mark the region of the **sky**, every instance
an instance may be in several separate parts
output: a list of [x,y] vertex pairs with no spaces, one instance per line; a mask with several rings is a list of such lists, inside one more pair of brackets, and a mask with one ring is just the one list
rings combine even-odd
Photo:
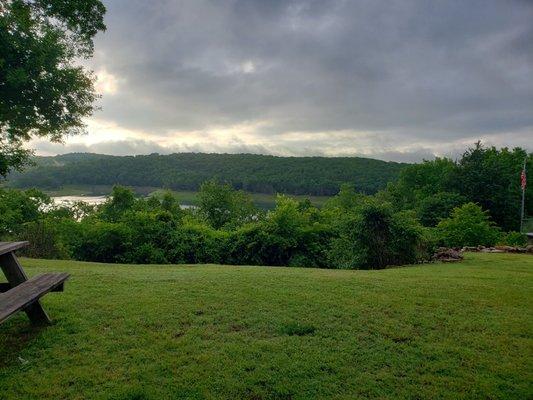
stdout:
[[87,120],[87,135],[68,138],[63,145],[35,139],[31,144],[42,156],[83,150],[115,155],[184,152],[251,153],[285,155],[361,156],[407,162],[442,156],[456,157],[478,139],[489,145],[525,148],[533,152],[533,1],[525,0],[218,0],[108,0],[106,17],[107,31],[96,36],[94,57],[84,63],[96,73],[100,110]]

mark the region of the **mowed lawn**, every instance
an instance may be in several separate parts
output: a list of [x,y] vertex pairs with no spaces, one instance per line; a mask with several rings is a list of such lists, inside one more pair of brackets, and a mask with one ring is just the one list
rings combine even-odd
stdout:
[[118,265],[21,259],[29,275],[53,271],[66,271],[72,274],[64,293],[49,293],[42,301],[56,324],[40,330],[30,328],[25,314],[19,313],[0,326],[0,399],[348,399],[365,398],[388,399],[533,399],[533,256],[505,254],[468,254],[461,264],[434,264],[375,271],[348,271],[271,267]]

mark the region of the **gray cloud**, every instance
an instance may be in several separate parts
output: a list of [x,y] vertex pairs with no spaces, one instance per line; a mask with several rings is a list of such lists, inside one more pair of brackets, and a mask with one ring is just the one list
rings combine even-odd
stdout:
[[[324,132],[352,132],[350,152],[361,153],[355,144],[361,132],[371,132],[373,140],[365,144],[364,153],[395,159],[407,153],[422,156],[438,152],[444,144],[485,138],[496,143],[506,137],[505,145],[513,146],[518,142],[532,150],[533,117],[533,3],[525,1],[475,0],[453,0],[442,2],[420,0],[302,1],[231,0],[211,1],[206,0],[172,1],[114,0],[106,2],[108,31],[98,36],[96,43],[97,53],[90,66],[96,70],[105,70],[118,79],[116,94],[104,94],[97,118],[113,121],[121,127],[146,131],[146,143],[153,143],[150,135],[179,137],[178,131],[201,131],[214,127],[267,121],[253,133],[260,145],[242,144],[230,140],[226,147],[232,151],[249,148],[270,152],[300,153],[303,149],[315,153],[336,151],[343,155],[347,138],[336,144],[324,137]],[[286,134],[305,131],[301,140],[285,141]],[[332,133],[331,141],[339,139]]]

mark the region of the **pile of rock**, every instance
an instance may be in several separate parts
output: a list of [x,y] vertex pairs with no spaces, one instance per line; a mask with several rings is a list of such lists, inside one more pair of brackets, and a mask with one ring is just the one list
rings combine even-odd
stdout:
[[533,254],[533,245],[529,245],[525,247],[505,246],[501,246],[487,247],[483,246],[471,247],[464,247],[460,250],[463,252],[467,251],[470,252],[498,253],[526,253]]
[[432,257],[432,261],[449,262],[457,262],[463,260],[463,256],[461,251],[457,249],[441,247],[436,250],[436,251]]
[[463,253],[466,252],[500,253],[512,253],[533,254],[533,245],[527,245],[526,247],[504,246],[485,247],[485,246],[454,248],[439,247],[433,255],[432,257],[432,261],[449,262],[457,262],[463,260]]

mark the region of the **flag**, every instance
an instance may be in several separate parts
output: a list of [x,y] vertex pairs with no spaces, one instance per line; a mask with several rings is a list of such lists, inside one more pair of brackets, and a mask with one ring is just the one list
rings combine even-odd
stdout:
[[522,190],[525,190],[526,186],[527,179],[526,178],[526,174],[525,165],[524,168],[521,173],[521,186]]

